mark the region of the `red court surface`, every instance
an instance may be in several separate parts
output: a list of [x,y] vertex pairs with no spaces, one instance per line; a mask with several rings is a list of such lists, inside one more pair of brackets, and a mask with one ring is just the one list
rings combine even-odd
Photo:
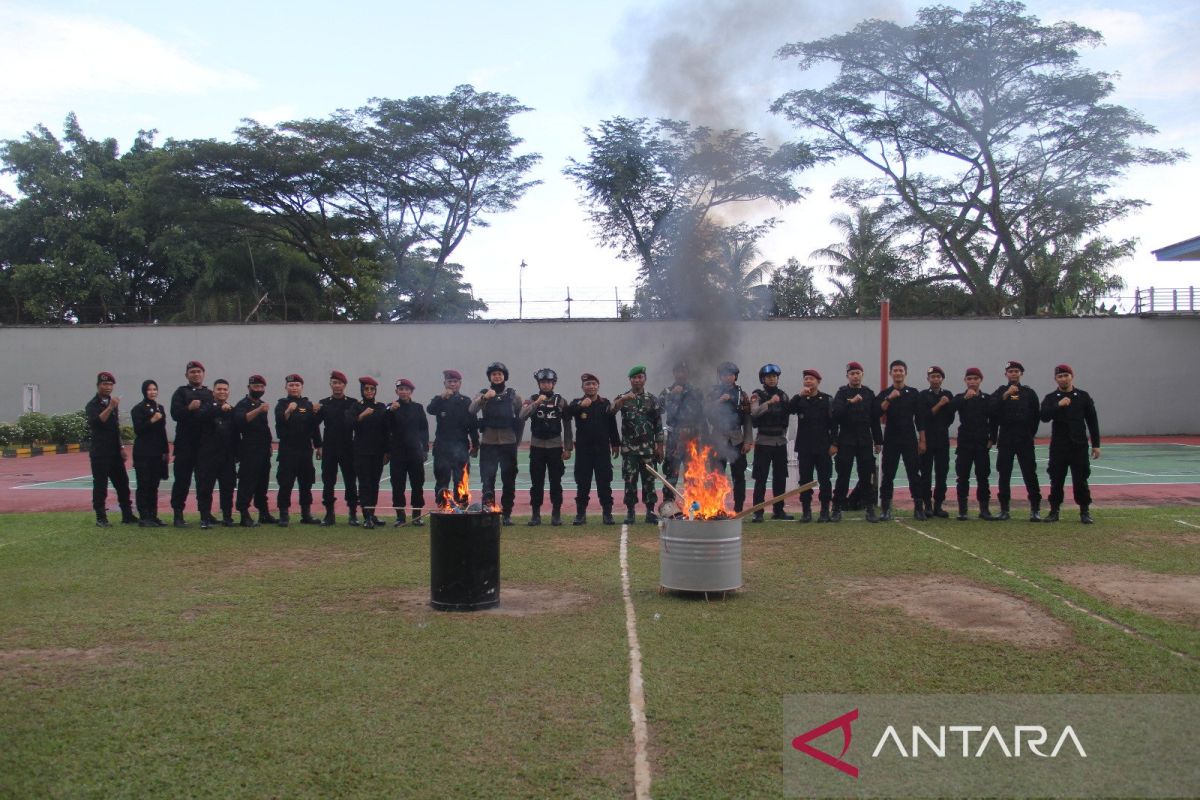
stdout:
[[[1154,505],[1200,505],[1200,436],[1114,437],[1104,441],[1103,458],[1094,462],[1091,482],[1094,502],[1100,505],[1135,506]],[[91,511],[91,483],[88,454],[65,454],[39,457],[0,459],[0,513],[51,511]],[[528,478],[522,457],[514,514],[529,513]],[[564,480],[565,493],[564,514],[574,514],[574,491],[570,462]],[[897,507],[910,501],[901,469],[897,477],[894,501]],[[613,487],[618,514],[623,512],[619,461],[615,462]],[[1017,471],[1013,477],[1013,503],[1024,503],[1025,493]],[[1043,448],[1039,446],[1039,476],[1044,497],[1048,490]],[[169,510],[170,479],[160,486],[160,510]],[[385,469],[380,501],[390,503],[390,489]],[[432,501],[432,471],[427,469],[426,504]],[[194,491],[189,494],[187,513],[195,514]],[[116,498],[110,487],[108,508],[116,509]],[[598,504],[593,490],[590,512],[598,513]],[[786,503],[789,509],[799,508],[799,500],[793,497]],[[954,498],[952,453],[949,497]],[[319,480],[314,494],[319,511]],[[749,503],[752,481],[747,469]],[[298,498],[293,494],[293,511],[297,511]],[[996,476],[993,468],[992,487],[994,497]],[[1069,484],[1066,502],[1072,503]],[[794,485],[795,464],[789,486]],[[339,511],[344,511],[339,491]],[[275,497],[272,491],[271,504],[274,509]],[[542,512],[548,512],[548,498]]]

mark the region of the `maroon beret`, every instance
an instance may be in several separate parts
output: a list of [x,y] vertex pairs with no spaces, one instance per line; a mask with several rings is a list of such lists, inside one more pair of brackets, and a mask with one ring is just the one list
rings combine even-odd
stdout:
[[248,380],[248,384],[260,384],[265,386],[267,382],[263,376],[258,374],[252,374]]
[[298,374],[295,373],[285,376],[285,383],[292,382],[298,382],[303,384],[304,382],[303,378]]
[[185,370],[190,370],[194,368],[198,368],[205,371],[204,365],[200,362],[196,360],[192,360],[187,362]]
[[1063,374],[1067,374],[1074,375],[1073,370],[1070,365],[1066,364],[1060,364],[1055,367],[1055,375]]
[[593,374],[589,373],[583,373],[581,376],[581,383],[592,381],[599,383],[598,377]]
[[358,380],[360,386],[371,386],[378,387],[378,381],[374,378],[370,376],[361,376]]
[[330,375],[330,381],[335,380],[339,381],[343,383],[348,383],[348,380],[345,374],[337,370],[333,370]]
[[981,371],[978,367],[970,367],[966,369],[964,377],[969,377],[973,376],[978,377],[982,379],[983,375]]
[[854,361],[850,361],[846,366],[846,372],[852,371],[854,370],[863,371],[863,367],[860,362]]
[[406,378],[400,378],[396,380],[395,384],[396,388],[405,387],[411,390],[416,388],[415,387],[414,383],[410,380]]
[[804,369],[801,376],[806,377],[811,376],[815,378],[819,381],[823,379],[821,375],[816,369]]
[[462,376],[460,372],[456,370],[451,369],[443,370],[443,376],[444,380],[462,380]]
[[1005,370],[1016,368],[1015,369],[1021,370],[1022,374],[1025,370],[1024,366],[1019,361],[1011,360],[1007,362],[1006,361]]
[[97,378],[97,384],[104,383],[116,383],[115,378],[111,372],[103,371],[98,373]]
[[941,366],[933,365],[928,368],[926,373],[927,375],[938,374],[945,378],[945,372]]

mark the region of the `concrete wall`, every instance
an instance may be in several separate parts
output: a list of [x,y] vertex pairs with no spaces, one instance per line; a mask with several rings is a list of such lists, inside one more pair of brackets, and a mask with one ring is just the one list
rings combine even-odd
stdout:
[[[310,398],[326,397],[328,372],[338,368],[352,379],[368,373],[381,381],[380,398],[390,397],[393,379],[404,375],[417,383],[416,397],[425,400],[440,389],[441,370],[449,366],[464,372],[464,391],[474,391],[487,384],[482,370],[494,358],[505,362],[512,372],[512,385],[525,395],[534,387],[532,372],[547,365],[560,373],[560,392],[576,397],[580,372],[596,372],[608,397],[622,390],[630,365],[643,362],[649,368],[649,386],[656,392],[670,382],[670,364],[681,354],[710,365],[694,373],[695,383],[712,384],[711,365],[727,358],[741,365],[743,387],[757,387],[757,368],[770,360],[783,367],[781,386],[793,393],[800,387],[800,369],[815,366],[824,376],[823,388],[831,392],[843,383],[845,362],[856,359],[866,365],[868,385],[879,388],[880,337],[878,321],[832,320],[784,320],[741,323],[727,327],[680,322],[540,321],[451,324],[286,324],[40,328],[0,327],[0,420],[13,421],[21,412],[22,384],[39,384],[42,412],[54,414],[80,409],[93,394],[95,372],[108,369],[117,375],[116,394],[136,402],[142,379],[154,377],[167,397],[182,382],[185,361],[197,358],[207,366],[207,384],[222,376],[232,382],[234,398],[242,396],[247,375],[261,372],[268,380],[268,397],[283,397],[282,376],[295,370],[305,377]],[[965,367],[980,366],[988,389],[1003,383],[1003,363],[1012,357],[1026,364],[1026,382],[1041,394],[1053,389],[1052,366],[1065,360],[1076,369],[1077,383],[1096,397],[1103,433],[1127,435],[1200,432],[1199,318],[1174,319],[1122,317],[1087,319],[898,320],[892,322],[890,356],[908,361],[913,384],[924,389],[924,368],[935,362],[948,371],[947,387],[959,392]]]

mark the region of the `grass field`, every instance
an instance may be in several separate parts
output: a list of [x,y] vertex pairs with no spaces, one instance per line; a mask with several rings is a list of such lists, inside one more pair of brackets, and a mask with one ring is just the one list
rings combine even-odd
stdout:
[[[96,529],[76,514],[0,515],[0,797],[234,796],[277,797],[629,797],[633,791],[633,751],[628,702],[629,658],[618,556],[620,527],[505,528],[502,537],[502,614],[441,614],[428,609],[428,529],[281,528],[194,530]],[[811,692],[914,693],[1200,693],[1200,612],[1187,603],[1200,569],[1200,514],[1192,507],[1141,510],[1102,509],[1096,526],[1079,526],[1072,511],[1059,525],[966,522],[745,525],[744,590],[721,601],[658,593],[657,530],[644,524],[629,528],[630,577],[642,653],[654,797],[677,798],[778,796],[782,790],[783,696]],[[1132,576],[1126,596],[1073,580],[1085,564]],[[1157,600],[1139,596],[1149,576],[1175,586]],[[974,619],[989,597],[993,614],[982,623]]]

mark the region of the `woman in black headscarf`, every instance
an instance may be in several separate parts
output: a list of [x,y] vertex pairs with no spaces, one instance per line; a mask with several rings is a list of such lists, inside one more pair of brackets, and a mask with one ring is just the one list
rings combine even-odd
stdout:
[[145,380],[142,385],[143,400],[130,411],[135,434],[133,449],[133,462],[137,481],[136,498],[141,527],[160,527],[165,525],[157,515],[159,482],[167,477],[169,456],[166,429],[166,412],[163,406],[157,402],[158,386],[154,380]]

